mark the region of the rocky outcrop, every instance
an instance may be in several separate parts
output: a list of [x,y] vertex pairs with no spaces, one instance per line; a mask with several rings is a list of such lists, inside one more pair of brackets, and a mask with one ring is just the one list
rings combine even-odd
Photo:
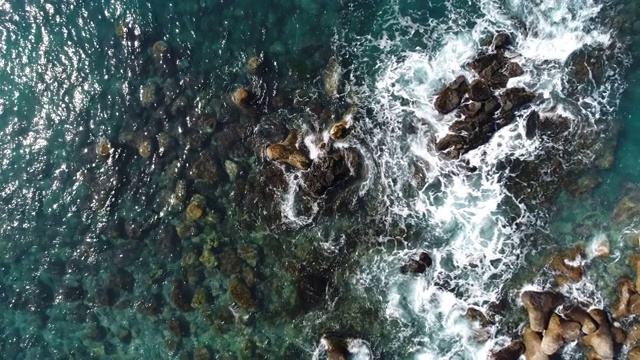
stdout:
[[581,326],[579,323],[562,319],[559,315],[553,314],[545,331],[544,336],[540,345],[540,348],[543,353],[547,355],[553,355],[560,349],[565,342],[569,342],[577,340],[581,334]]
[[524,329],[523,338],[523,342],[525,346],[525,358],[528,360],[548,360],[549,358],[542,350],[541,346],[542,340],[542,336],[537,332],[528,327]]
[[458,108],[468,88],[468,83],[466,78],[462,75],[460,75],[445,87],[437,96],[434,105],[437,111],[442,114],[447,114]]
[[585,336],[582,341],[585,345],[593,348],[593,349],[601,359],[612,359],[614,354],[614,349],[613,336],[607,314],[605,311],[598,309],[593,309],[589,311],[590,316],[598,323],[598,330]]

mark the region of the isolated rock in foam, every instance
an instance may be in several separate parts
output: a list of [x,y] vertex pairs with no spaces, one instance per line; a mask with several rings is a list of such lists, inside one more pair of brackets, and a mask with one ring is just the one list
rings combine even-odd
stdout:
[[545,291],[547,292],[526,291],[521,294],[521,300],[524,306],[528,311],[530,327],[533,331],[540,332],[545,330],[550,317],[555,308],[563,303],[564,297],[560,294],[555,292]]
[[464,95],[467,91],[468,87],[468,83],[466,79],[463,75],[460,75],[443,89],[439,93],[436,98],[434,105],[437,111],[442,114],[446,114],[456,109],[460,104]]
[[523,342],[525,346],[525,358],[528,360],[548,360],[549,356],[542,352],[541,348],[542,336],[537,332],[528,327],[524,331],[523,338]]
[[577,305],[568,305],[564,304],[559,310],[559,313],[567,319],[573,321],[578,322],[581,326],[581,331],[585,334],[590,334],[596,331],[598,327],[597,323],[595,321],[589,314],[586,310]]
[[541,351],[548,355],[553,355],[561,348],[565,341],[568,342],[574,341],[578,339],[581,333],[581,325],[576,322],[564,320],[558,315],[554,313],[551,317],[548,327],[545,331],[541,344]]
[[589,313],[593,319],[597,322],[599,326],[598,330],[585,336],[582,341],[587,346],[592,347],[599,357],[604,360],[608,359],[612,359],[614,354],[613,349],[613,336],[607,314],[605,311],[598,309],[593,309],[589,311]]

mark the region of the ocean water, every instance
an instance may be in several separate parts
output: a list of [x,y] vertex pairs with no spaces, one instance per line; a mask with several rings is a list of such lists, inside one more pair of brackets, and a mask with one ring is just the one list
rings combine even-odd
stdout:
[[[448,0],[341,0],[89,2],[0,1],[0,254],[0,355],[8,359],[325,359],[332,339],[341,339],[353,359],[486,359],[489,353],[520,337],[527,319],[518,297],[523,289],[553,289],[586,306],[610,308],[615,300],[615,285],[620,275],[636,276],[626,257],[639,249],[640,184],[638,100],[640,96],[637,34],[640,29],[640,3],[615,0]],[[496,32],[509,32],[513,41],[506,55],[524,69],[524,75],[510,79],[507,87],[524,86],[537,96],[486,143],[454,160],[445,156],[434,147],[457,118],[455,113],[440,115],[433,106],[437,92],[457,76],[476,77],[465,65],[490,43]],[[578,245],[585,249],[583,278],[577,283],[559,284],[548,264],[554,255]],[[314,163],[305,171],[267,159],[266,147],[282,142],[293,129],[299,132],[297,145]],[[527,116],[531,109],[568,119],[566,132],[527,137]],[[402,274],[400,267],[423,250],[434,262],[424,274]],[[329,128],[344,117],[349,119],[349,134],[340,141],[330,141]],[[558,354],[563,359],[584,359],[585,347],[570,343]],[[240,86],[249,90],[251,104],[236,106],[233,95]],[[614,209],[626,195],[632,204],[620,222]],[[606,243],[611,255],[598,258],[592,249]],[[616,358],[625,358],[633,343],[616,349]],[[625,330],[635,324],[633,317],[620,323]]]

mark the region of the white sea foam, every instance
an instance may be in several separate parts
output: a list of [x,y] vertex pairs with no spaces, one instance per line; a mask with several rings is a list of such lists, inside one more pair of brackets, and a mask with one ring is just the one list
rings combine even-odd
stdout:
[[[484,359],[498,339],[492,334],[488,340],[476,341],[477,332],[463,316],[470,305],[485,309],[503,295],[504,285],[521,267],[525,249],[521,244],[523,237],[539,224],[539,219],[511,196],[505,188],[498,166],[505,159],[531,159],[551,145],[538,138],[526,140],[524,115],[520,113],[514,123],[502,129],[485,145],[464,155],[460,161],[445,160],[434,148],[434,141],[444,136],[455,119],[454,115],[440,115],[433,108],[435,92],[459,74],[474,77],[462,67],[475,53],[486,30],[506,29],[516,34],[515,52],[519,54],[517,61],[525,68],[525,75],[511,80],[509,86],[525,86],[543,97],[535,105],[539,110],[564,115],[585,128],[594,128],[596,120],[614,107],[609,98],[612,86],[618,86],[614,78],[590,92],[582,94],[579,104],[566,99],[567,67],[564,63],[573,52],[588,45],[606,46],[611,40],[609,32],[598,25],[595,19],[601,9],[595,2],[548,0],[533,2],[513,0],[506,3],[484,0],[479,4],[485,16],[473,29],[460,28],[451,33],[454,19],[449,23],[415,24],[407,16],[397,20],[397,27],[405,26],[425,34],[447,34],[420,50],[397,50],[387,36],[367,44],[389,53],[383,61],[378,79],[370,88],[362,90],[376,116],[361,124],[368,148],[376,160],[377,177],[390,217],[400,218],[428,229],[429,236],[411,241],[410,248],[428,249],[434,259],[434,265],[424,277],[409,277],[398,273],[398,266],[409,257],[410,251],[403,250],[364,261],[368,266],[352,280],[357,284],[365,280],[386,289],[386,317],[399,320],[408,328],[421,327],[425,338],[413,339],[414,346],[406,351],[419,359],[471,358]],[[418,189],[417,195],[406,196],[405,187],[414,185],[412,176],[416,166],[426,175],[426,185]],[[594,297],[593,285],[586,280],[566,291]],[[478,168],[475,174],[464,170],[463,162]],[[408,123],[415,129],[412,134],[404,131]],[[515,205],[506,208],[505,201]]]

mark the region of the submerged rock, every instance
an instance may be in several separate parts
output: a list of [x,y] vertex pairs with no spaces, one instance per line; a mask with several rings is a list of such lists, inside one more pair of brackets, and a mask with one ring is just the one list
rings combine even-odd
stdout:
[[467,80],[463,75],[459,75],[457,78],[447,85],[444,89],[440,91],[435,100],[434,105],[437,111],[442,114],[446,114],[451,112],[457,108],[460,104],[464,95],[467,91],[469,86]]
[[170,293],[170,298],[173,305],[178,309],[185,312],[192,311],[193,309],[191,305],[192,297],[191,292],[186,284],[181,280],[177,280],[173,282]]
[[616,224],[620,224],[629,222],[635,219],[640,213],[640,187],[634,184],[626,187],[623,191],[621,196],[615,205],[611,219]]
[[252,310],[256,308],[257,304],[251,293],[249,289],[241,279],[237,277],[232,277],[229,283],[228,293],[235,303],[241,307],[248,310]]
[[342,78],[342,69],[335,57],[332,57],[327,65],[324,70],[322,75],[324,90],[327,95],[332,98],[337,97],[339,91],[341,76]]

